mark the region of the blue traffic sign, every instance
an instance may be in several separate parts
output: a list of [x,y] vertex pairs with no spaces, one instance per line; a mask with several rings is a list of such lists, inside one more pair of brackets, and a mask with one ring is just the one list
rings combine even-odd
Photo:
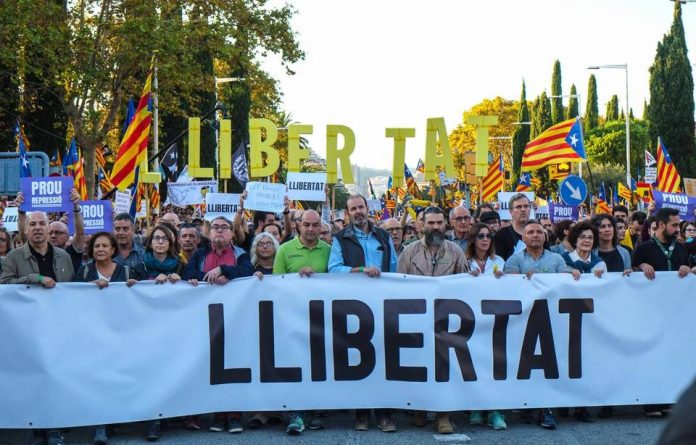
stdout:
[[559,195],[561,199],[565,204],[573,206],[578,206],[584,202],[587,197],[587,186],[583,179],[575,175],[569,175],[560,182],[559,189]]

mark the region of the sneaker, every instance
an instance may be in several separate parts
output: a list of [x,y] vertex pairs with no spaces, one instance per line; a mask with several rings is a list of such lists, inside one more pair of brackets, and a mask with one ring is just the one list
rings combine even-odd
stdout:
[[585,423],[592,423],[593,421],[589,412],[586,408],[576,408],[574,414],[574,418],[579,421]]
[[365,431],[369,430],[369,421],[367,417],[361,416],[360,417],[356,417],[356,419],[354,425],[354,429],[357,431]]
[[382,432],[396,432],[397,428],[393,421],[392,421],[390,417],[386,416],[382,416],[378,421],[377,426]]
[[663,416],[663,412],[659,410],[655,410],[653,411],[645,411],[644,414],[646,417],[653,418],[662,418]]
[[215,419],[213,423],[209,428],[209,431],[214,432],[221,432],[226,430],[227,428],[227,424],[226,420],[220,419]]
[[471,411],[470,413],[469,420],[469,424],[472,425],[481,425],[483,424],[483,420],[481,411]]
[[239,419],[229,419],[228,422],[228,430],[227,428],[228,433],[232,433],[234,434],[243,432],[244,429],[242,423]]
[[290,435],[300,435],[304,431],[305,427],[303,419],[299,414],[294,414],[290,416],[290,421],[286,429],[286,433]]
[[427,412],[425,411],[416,411],[412,420],[412,425],[416,427],[425,427],[427,424]]
[[487,425],[494,430],[503,430],[508,429],[503,415],[501,415],[499,411],[492,411],[488,414]]
[[312,430],[317,430],[324,429],[324,425],[322,420],[316,417],[312,418],[309,424],[309,429]]
[[543,428],[551,430],[556,430],[556,422],[553,415],[552,411],[549,409],[542,409],[539,413],[538,424]]
[[64,439],[61,432],[59,431],[54,430],[52,431],[48,431],[47,436],[47,442],[45,442],[49,445],[63,445],[65,444]]
[[161,436],[161,421],[150,421],[148,424],[148,431],[146,436],[146,440],[151,442],[158,441]]
[[439,434],[453,434],[454,428],[449,419],[449,415],[446,413],[442,414],[438,414],[436,418],[436,428]]
[[267,421],[266,416],[261,413],[254,413],[248,422],[248,427],[251,429],[258,429],[263,427]]
[[106,445],[108,442],[108,438],[106,434],[106,427],[105,425],[101,425],[96,427],[94,437],[94,444],[97,445]]
[[200,417],[198,416],[188,416],[185,420],[185,428],[192,431],[197,431],[201,429],[200,421]]

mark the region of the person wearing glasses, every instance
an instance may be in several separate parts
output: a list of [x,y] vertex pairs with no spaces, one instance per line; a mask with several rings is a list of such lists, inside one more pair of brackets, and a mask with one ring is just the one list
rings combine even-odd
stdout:
[[527,196],[522,193],[517,193],[510,198],[509,203],[509,210],[511,217],[511,225],[502,228],[496,233],[494,241],[496,253],[506,260],[511,257],[514,253],[524,250],[525,244],[522,239],[525,225],[529,219],[531,208],[531,203]]
[[450,239],[462,249],[462,251],[466,252],[469,241],[469,233],[472,223],[472,219],[471,214],[468,208],[461,206],[452,208],[450,212],[449,217],[449,221],[453,229],[453,235]]
[[381,228],[389,233],[397,256],[400,254],[403,249],[403,241],[404,237],[405,229],[401,227],[399,220],[393,218],[389,218],[382,224]]
[[[221,216],[210,221],[210,246],[201,247],[197,249],[184,269],[182,279],[196,286],[200,280],[211,284],[223,285],[234,279],[253,275],[254,271],[249,254],[239,247],[233,244],[233,223],[228,218]],[[238,412],[226,412],[224,413],[215,413],[213,423],[208,430],[215,432],[221,432],[226,430],[230,433],[243,433],[243,426],[241,421],[242,413]]]
[[176,236],[167,223],[163,223],[155,226],[146,241],[143,262],[144,276],[146,280],[154,280],[158,284],[162,284],[166,282],[177,283],[181,278],[181,274],[186,263],[180,254],[180,247]]

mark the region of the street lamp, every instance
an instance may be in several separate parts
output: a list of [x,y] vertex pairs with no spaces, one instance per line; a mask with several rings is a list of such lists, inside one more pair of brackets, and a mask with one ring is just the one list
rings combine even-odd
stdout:
[[623,69],[625,72],[625,86],[626,90],[625,105],[625,113],[626,139],[626,183],[629,188],[631,183],[630,166],[630,123],[628,83],[628,65],[627,64],[614,64],[593,66],[589,66],[587,70],[610,69]]

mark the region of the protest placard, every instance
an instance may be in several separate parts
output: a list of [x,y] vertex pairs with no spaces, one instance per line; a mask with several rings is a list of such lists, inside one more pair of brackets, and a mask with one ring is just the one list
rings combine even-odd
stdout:
[[[84,201],[80,203],[82,217],[84,225],[84,230],[87,235],[105,231],[112,232],[113,228],[113,213],[112,202],[108,200],[91,200],[89,201]],[[68,230],[71,235],[75,235],[74,212],[67,212],[68,218]]]
[[124,213],[129,213],[130,209],[131,196],[129,192],[115,191],[114,209],[113,210],[115,214]]
[[207,193],[213,192],[217,192],[217,181],[191,181],[189,182],[185,182],[167,183],[168,190],[167,203],[180,207],[191,205],[202,204],[205,200]]
[[241,194],[215,193],[208,193],[206,196],[206,207],[205,218],[208,222],[218,217],[224,217],[233,220],[235,213],[239,207],[240,198]]
[[26,177],[20,179],[20,189],[24,196],[24,201],[20,208],[24,211],[65,212],[71,211],[73,204],[70,198],[70,194],[73,187],[73,178],[69,177]]
[[368,210],[369,211],[379,211],[382,209],[381,205],[381,201],[377,199],[371,199],[367,200]]
[[[509,203],[509,199],[513,196],[519,192],[498,192],[498,201],[500,207],[498,211],[501,220],[510,220],[511,216],[508,207]],[[530,204],[534,202],[535,196],[534,192],[521,192],[530,200]],[[536,218],[533,207],[530,210],[530,219]]]
[[550,203],[548,207],[549,207],[549,217],[552,223],[554,224],[560,221],[567,220],[577,221],[579,216],[578,207],[558,204]]
[[259,182],[249,182],[246,186],[248,196],[245,202],[245,208],[249,210],[267,211],[275,213],[283,212],[284,208],[284,198],[286,195],[286,185],[282,184]]
[[685,194],[673,193],[664,193],[654,189],[652,192],[656,211],[662,208],[672,208],[677,209],[681,220],[693,221],[696,220],[696,199]]
[[2,217],[2,225],[7,231],[12,232],[18,231],[18,207],[8,207],[4,209]]
[[288,172],[286,181],[288,198],[292,200],[315,201],[321,202],[325,201],[326,196],[324,190],[326,182],[326,173],[310,173]]

